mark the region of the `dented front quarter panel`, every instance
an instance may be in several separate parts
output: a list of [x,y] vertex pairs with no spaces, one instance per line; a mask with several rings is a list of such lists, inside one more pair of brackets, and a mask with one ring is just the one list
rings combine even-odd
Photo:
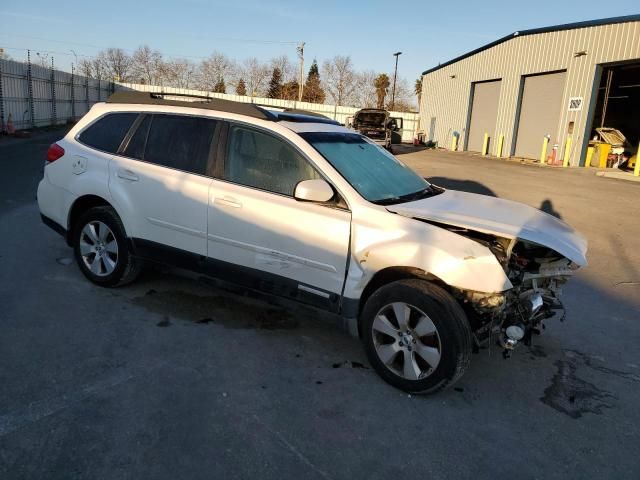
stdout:
[[349,298],[359,298],[366,285],[377,272],[389,267],[407,267],[419,269],[438,278],[450,286],[463,290],[470,290],[489,293],[500,292],[511,289],[512,285],[494,254],[487,248],[477,242],[433,225],[399,215],[391,214],[387,211],[368,211],[365,220],[355,215],[352,227],[352,245],[351,258],[345,286],[345,296]]

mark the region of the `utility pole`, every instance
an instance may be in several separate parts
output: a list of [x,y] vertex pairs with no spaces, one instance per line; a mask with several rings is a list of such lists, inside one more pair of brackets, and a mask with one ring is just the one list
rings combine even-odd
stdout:
[[299,69],[298,82],[299,86],[298,91],[298,102],[302,101],[304,80],[304,50],[305,42],[300,42],[297,47],[297,51],[299,60]]
[[397,73],[398,57],[403,53],[401,52],[397,52],[393,54],[395,57],[395,67],[393,83],[392,94],[392,99],[391,103],[390,110],[394,110],[395,98],[395,93],[396,83]]

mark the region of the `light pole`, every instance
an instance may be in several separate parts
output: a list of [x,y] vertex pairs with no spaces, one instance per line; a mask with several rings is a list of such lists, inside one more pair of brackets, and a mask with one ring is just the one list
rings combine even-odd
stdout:
[[395,93],[396,83],[397,73],[398,57],[403,53],[401,52],[397,52],[393,54],[395,57],[395,67],[393,83],[392,94],[392,98],[390,110],[393,110],[395,102]]

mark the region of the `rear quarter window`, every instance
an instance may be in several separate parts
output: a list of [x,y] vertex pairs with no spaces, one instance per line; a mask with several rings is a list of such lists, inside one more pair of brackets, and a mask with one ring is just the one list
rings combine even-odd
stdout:
[[108,114],[98,120],[87,128],[79,135],[78,140],[83,144],[101,151],[112,153],[116,153],[124,137],[137,117],[138,113],[129,112],[125,113],[114,113]]

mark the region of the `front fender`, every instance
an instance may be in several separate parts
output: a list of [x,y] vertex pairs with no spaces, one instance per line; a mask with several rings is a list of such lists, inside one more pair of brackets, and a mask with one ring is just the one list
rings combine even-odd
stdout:
[[437,277],[448,285],[459,289],[490,293],[500,292],[511,289],[512,285],[494,254],[485,246],[468,238],[430,224],[397,215],[384,215],[384,228],[379,227],[376,221],[365,224],[354,222],[352,237],[352,255],[345,285],[345,296],[349,298],[359,298],[366,285],[377,272],[387,267],[409,267],[418,269]]

